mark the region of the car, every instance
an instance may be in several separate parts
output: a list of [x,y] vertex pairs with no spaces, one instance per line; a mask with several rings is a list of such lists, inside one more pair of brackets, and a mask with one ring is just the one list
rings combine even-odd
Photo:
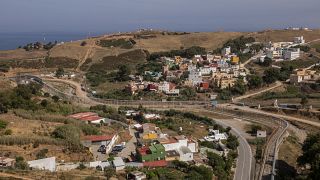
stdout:
[[112,151],[116,151],[121,152],[124,148],[125,147],[121,145],[117,145],[113,147],[112,150]]
[[97,151],[100,152],[105,152],[106,150],[106,146],[105,145],[101,145]]

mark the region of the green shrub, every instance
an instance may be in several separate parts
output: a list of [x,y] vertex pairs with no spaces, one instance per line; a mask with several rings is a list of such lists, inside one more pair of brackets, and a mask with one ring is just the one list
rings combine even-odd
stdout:
[[40,150],[36,155],[36,158],[39,159],[47,158],[46,157],[47,152],[48,154],[48,149],[44,149]]
[[4,131],[4,135],[11,135],[12,134],[12,130],[10,129],[8,129]]
[[8,123],[6,121],[0,120],[0,129],[5,129],[6,128]]

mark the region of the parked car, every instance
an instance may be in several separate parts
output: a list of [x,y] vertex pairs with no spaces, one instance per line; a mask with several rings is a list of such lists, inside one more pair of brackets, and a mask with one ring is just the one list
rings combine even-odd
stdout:
[[121,152],[125,147],[121,144],[122,145],[117,145],[112,148],[112,151],[116,151]]
[[106,146],[105,145],[101,145],[97,151],[100,152],[105,152],[106,150]]

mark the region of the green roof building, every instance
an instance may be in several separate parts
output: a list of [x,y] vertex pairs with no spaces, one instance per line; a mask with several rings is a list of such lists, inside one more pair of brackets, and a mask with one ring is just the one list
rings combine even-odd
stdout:
[[148,162],[153,161],[164,160],[165,158],[165,149],[163,145],[161,144],[152,144],[151,146],[147,147],[138,148],[137,151],[137,157],[140,162]]

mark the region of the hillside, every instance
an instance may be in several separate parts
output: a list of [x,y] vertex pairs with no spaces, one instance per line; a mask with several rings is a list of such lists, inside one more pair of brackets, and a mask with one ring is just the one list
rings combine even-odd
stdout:
[[[0,64],[7,64],[14,68],[20,68],[29,69],[33,68],[37,69],[46,68],[55,68],[61,66],[78,70],[81,70],[81,67],[88,65],[88,61],[93,64],[104,62],[105,67],[111,64],[107,69],[114,68],[115,64],[106,62],[107,59],[112,62],[116,61],[118,55],[139,49],[146,50],[151,53],[153,52],[166,51],[177,49],[186,48],[193,46],[200,46],[205,48],[208,50],[213,50],[219,47],[228,40],[238,37],[242,35],[249,37],[254,37],[258,41],[264,42],[269,41],[288,41],[297,36],[304,36],[307,42],[316,39],[320,39],[320,30],[304,31],[280,30],[269,30],[267,31],[247,33],[243,32],[196,32],[192,33],[160,32],[139,32],[123,34],[106,35],[67,43],[55,46],[49,51],[42,50],[26,51],[22,49],[19,49],[7,51],[0,51]],[[124,46],[127,43],[133,43],[132,45]],[[132,64],[137,64],[134,62],[129,62]],[[86,70],[88,68],[82,68],[82,70]],[[85,45],[81,44],[86,41]],[[103,45],[100,44],[102,41]]]

